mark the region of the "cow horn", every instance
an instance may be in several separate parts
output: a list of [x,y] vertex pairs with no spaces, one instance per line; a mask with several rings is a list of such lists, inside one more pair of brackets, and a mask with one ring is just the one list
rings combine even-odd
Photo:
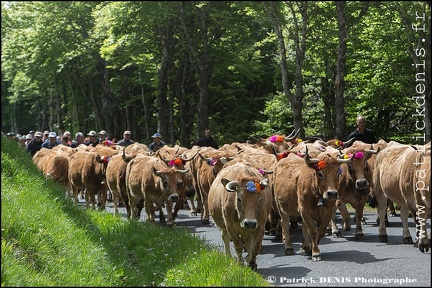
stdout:
[[292,132],[287,136],[285,137],[292,137],[294,135],[295,129],[295,127]]
[[239,184],[238,181],[232,181],[228,182],[225,186],[226,190],[230,192],[234,192],[237,190],[235,190],[238,184]]
[[352,158],[344,159],[339,158],[337,159],[338,163],[342,164],[345,163],[350,163],[352,160]]
[[194,155],[189,158],[186,158],[184,157],[188,157],[187,156],[183,154],[182,157],[183,160],[187,162],[192,160],[198,153],[198,151],[196,151]]
[[126,147],[122,149],[123,151],[122,155],[122,159],[126,162],[130,162],[128,161],[132,160],[133,157],[131,156],[127,156],[125,152]]
[[370,149],[364,151],[368,154],[377,154],[379,152],[379,148],[378,150],[373,149],[373,145],[371,143]]
[[158,171],[155,167],[153,167],[153,171],[155,175],[160,176],[162,175],[162,172]]
[[268,186],[269,182],[268,178],[266,178],[262,180],[261,179],[260,184],[262,188],[266,188]]
[[295,140],[293,139],[297,138],[298,134],[300,133],[300,129],[296,129],[298,130],[293,134],[295,135],[292,135],[294,131],[289,135],[290,136],[285,137],[285,141],[289,142],[290,141]]
[[306,162],[308,165],[311,164],[315,164],[319,162],[319,159],[315,158],[310,158],[310,156],[308,154],[308,148],[306,144],[305,154],[305,158],[304,158]]
[[163,161],[167,164],[169,164],[170,160],[165,159],[159,152],[158,154],[159,150],[158,149],[157,154],[157,156]]
[[345,148],[346,147],[347,147],[353,144],[356,138],[354,137],[345,142],[343,142]]
[[274,173],[274,170],[262,170],[263,175],[272,174]]
[[177,172],[184,173],[186,173],[190,171],[189,169],[177,169]]

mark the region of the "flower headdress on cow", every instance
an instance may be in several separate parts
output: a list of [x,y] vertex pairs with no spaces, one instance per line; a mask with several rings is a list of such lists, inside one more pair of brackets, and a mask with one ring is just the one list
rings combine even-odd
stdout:
[[177,166],[185,165],[186,164],[186,160],[180,157],[178,157],[169,161],[169,165],[170,167]]

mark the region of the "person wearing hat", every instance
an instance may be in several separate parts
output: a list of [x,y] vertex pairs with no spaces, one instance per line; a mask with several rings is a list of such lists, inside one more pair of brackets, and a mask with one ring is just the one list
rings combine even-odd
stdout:
[[96,131],[92,130],[86,135],[90,138],[83,143],[88,146],[92,146],[94,147],[98,144],[100,143],[98,137],[97,139],[97,135]]
[[49,132],[48,139],[43,142],[42,147],[43,148],[51,149],[59,144],[57,140],[57,136],[56,132]]
[[134,143],[133,139],[132,141],[131,138],[131,132],[129,130],[125,130],[127,131],[124,131],[123,136],[124,138],[116,143],[120,146],[126,147]]
[[32,134],[31,135],[30,133],[26,135],[25,137],[25,141],[24,143],[26,148],[27,146],[32,139],[34,138]]
[[161,148],[165,145],[167,144],[161,140],[161,135],[159,133],[155,133],[152,137],[153,138],[153,142],[149,145],[149,151],[151,151],[155,152]]
[[31,135],[31,139],[34,139],[35,136],[34,135],[36,131],[34,130],[30,130],[29,133]]
[[36,133],[35,131],[34,137],[28,144],[26,147],[26,149],[30,154],[33,157],[36,152],[40,150],[43,143],[42,138],[42,132],[37,131]]
[[107,132],[105,130],[101,130],[99,133],[99,142],[102,143],[107,139]]
[[44,142],[49,139],[49,133],[51,133],[47,130],[45,130],[42,135],[42,141]]

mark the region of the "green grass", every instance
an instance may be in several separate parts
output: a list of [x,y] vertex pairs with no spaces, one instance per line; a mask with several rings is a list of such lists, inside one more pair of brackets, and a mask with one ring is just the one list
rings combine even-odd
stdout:
[[1,286],[106,286],[111,287],[124,286],[128,287],[143,286],[246,286],[264,287],[270,286],[260,274],[252,271],[246,266],[238,265],[235,260],[212,247],[202,239],[195,237],[183,228],[174,229],[152,224],[135,221],[126,221],[109,213],[90,210],[74,206],[73,202],[65,197],[65,189],[57,184],[45,179],[33,164],[29,155],[13,141],[5,139],[2,135],[1,168]]

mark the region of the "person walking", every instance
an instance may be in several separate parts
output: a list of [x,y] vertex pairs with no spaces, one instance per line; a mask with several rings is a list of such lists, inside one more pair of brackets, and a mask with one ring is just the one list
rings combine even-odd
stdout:
[[212,147],[216,149],[218,149],[218,145],[217,143],[212,136],[210,128],[206,128],[204,132],[205,132],[205,136],[197,141],[195,144],[196,145],[202,147]]
[[364,116],[358,116],[356,120],[357,129],[348,135],[347,141],[348,141],[354,137],[357,142],[357,140],[370,144],[377,143],[374,133],[371,129],[366,128],[366,121]]
[[44,141],[44,142],[41,147],[44,148],[51,149],[59,144],[57,140],[57,136],[56,132],[49,132],[48,139]]
[[98,137],[97,139],[97,135],[96,131],[92,130],[86,135],[90,138],[88,140],[83,143],[88,146],[92,146],[94,147],[98,144],[100,143]]
[[37,151],[39,151],[41,148],[43,143],[42,138],[42,133],[38,131],[34,133],[34,139],[29,142],[26,148],[26,149],[30,154],[33,157]]
[[151,137],[153,138],[153,142],[149,145],[149,151],[151,151],[155,152],[167,144],[165,142],[161,140],[161,135],[160,133],[156,133]]
[[123,136],[124,138],[116,143],[120,146],[126,147],[134,143],[133,139],[132,141],[131,138],[131,132],[129,130],[125,130],[127,131],[124,131]]
[[81,132],[77,132],[75,135],[75,141],[72,141],[72,145],[71,143],[70,146],[72,148],[77,148],[80,144],[84,144],[84,140],[85,138],[83,133]]

